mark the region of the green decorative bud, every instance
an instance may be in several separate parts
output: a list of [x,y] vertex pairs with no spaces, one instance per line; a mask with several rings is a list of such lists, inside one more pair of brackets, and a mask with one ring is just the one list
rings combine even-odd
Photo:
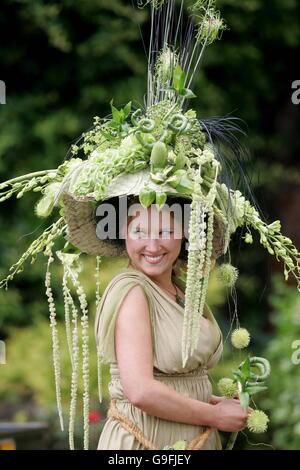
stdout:
[[253,239],[252,234],[248,233],[247,233],[244,238],[245,243],[251,244],[253,243]]
[[254,410],[248,417],[247,422],[247,426],[251,432],[256,433],[265,433],[268,427],[269,418],[263,411],[259,410]]
[[279,232],[281,229],[281,222],[278,220],[275,221],[267,226],[268,229],[272,231]]
[[180,152],[176,155],[175,160],[175,170],[181,169],[185,166],[187,161],[187,157],[181,152]]
[[155,201],[156,197],[156,192],[147,188],[144,188],[139,195],[139,200],[141,204],[144,208],[147,208]]
[[45,189],[44,195],[35,206],[35,212],[38,217],[45,218],[49,216],[51,214],[55,204],[57,196],[61,187],[61,183],[50,183]]
[[165,203],[167,198],[167,194],[162,192],[157,192],[156,195],[156,205],[159,211],[162,207],[163,207]]
[[221,395],[227,398],[232,398],[236,395],[237,391],[237,388],[235,383],[232,379],[228,378],[223,378],[219,380],[218,385],[218,389]]
[[154,143],[153,147],[151,152],[150,163],[154,168],[163,168],[166,166],[167,162],[168,152],[166,144],[163,142],[159,141]]
[[223,263],[225,264],[220,265],[217,270],[217,277],[222,284],[227,287],[230,288],[234,286],[238,278],[238,269],[228,263]]
[[248,331],[244,328],[240,328],[235,330],[234,330],[231,336],[231,342],[233,346],[237,349],[241,349],[245,348],[249,345],[250,341],[250,335]]

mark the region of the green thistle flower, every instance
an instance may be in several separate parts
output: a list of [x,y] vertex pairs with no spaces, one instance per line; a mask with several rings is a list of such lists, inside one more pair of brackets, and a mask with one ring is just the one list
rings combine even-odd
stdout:
[[250,335],[248,331],[244,328],[239,328],[234,330],[231,336],[231,341],[233,346],[238,349],[242,349],[247,347],[249,345],[250,341]]
[[229,288],[233,287],[236,282],[238,278],[238,269],[228,263],[227,263],[220,265],[217,270],[217,277],[221,283],[225,286]]
[[237,388],[235,383],[232,379],[228,378],[224,378],[220,379],[217,386],[218,386],[218,389],[221,395],[227,398],[233,398],[235,395],[237,391]]
[[163,83],[167,83],[171,78],[173,74],[173,71],[178,62],[178,58],[176,54],[168,47],[163,50],[162,50],[157,59],[156,64],[156,72],[157,80],[161,80]]
[[268,422],[270,421],[268,417],[263,411],[259,410],[254,410],[248,417],[247,421],[247,425],[250,431],[254,433],[261,433],[266,432],[266,431],[268,427]]

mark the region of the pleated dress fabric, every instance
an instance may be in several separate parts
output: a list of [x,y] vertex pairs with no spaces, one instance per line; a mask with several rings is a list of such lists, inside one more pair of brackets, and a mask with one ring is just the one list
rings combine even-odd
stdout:
[[[151,441],[158,450],[179,440],[185,440],[189,442],[206,429],[201,426],[176,422],[176,416],[173,421],[165,420],[148,414],[132,404],[124,394],[121,382],[115,353],[114,336],[115,325],[117,314],[123,300],[131,288],[137,285],[142,287],[148,303],[152,332],[153,364],[153,374],[155,378],[181,394],[200,401],[209,402],[212,392],[212,385],[207,371],[217,365],[222,355],[223,349],[223,335],[211,310],[206,303],[204,314],[199,320],[201,322],[199,335],[198,346],[183,368],[182,366],[181,345],[184,308],[175,301],[161,288],[145,274],[132,268],[125,268],[109,283],[102,297],[97,309],[95,323],[95,333],[97,343],[105,362],[109,362],[111,377],[109,388],[110,397],[116,400],[117,409],[139,427],[147,439]],[[144,448],[130,432],[123,428],[120,422],[112,417],[108,417],[101,432],[98,444],[98,450],[143,450]],[[215,429],[200,450],[221,450],[222,446],[219,432]]]

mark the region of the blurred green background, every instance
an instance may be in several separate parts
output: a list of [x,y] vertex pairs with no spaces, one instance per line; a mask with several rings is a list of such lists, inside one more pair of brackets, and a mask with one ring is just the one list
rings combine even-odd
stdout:
[[[113,97],[115,105],[120,106],[132,100],[137,106],[142,103],[146,85],[146,59],[139,30],[149,31],[149,10],[133,9],[131,2],[118,0],[68,0],[58,1],[2,0],[0,15],[0,79],[6,83],[7,103],[0,106],[0,182],[28,172],[57,167],[66,158],[69,147],[90,126],[95,115],[104,116],[110,112],[109,102]],[[300,77],[296,74],[300,40],[300,4],[295,0],[218,0],[217,5],[230,28],[223,33],[222,40],[207,48],[203,65],[192,89],[198,97],[191,103],[201,118],[232,114],[244,120],[248,126],[248,145],[252,156],[244,169],[250,175],[253,192],[268,222],[281,218],[283,231],[300,250],[300,224],[299,105],[294,105],[291,100],[293,81]],[[257,443],[265,442],[277,449],[300,449],[300,366],[291,362],[293,340],[300,339],[300,299],[293,280],[284,283],[281,265],[267,254],[256,239],[253,245],[244,245],[238,232],[233,238],[231,248],[232,262],[241,273],[236,287],[238,315],[242,326],[247,327],[252,335],[251,352],[270,359],[272,371],[268,392],[257,396],[256,404],[270,413],[271,423],[267,434],[258,436],[239,434],[236,448],[245,449],[270,448]],[[50,424],[50,432],[46,444],[48,448],[68,448],[67,433],[60,433],[56,416],[50,330],[44,284],[46,258],[40,255],[38,261],[16,277],[8,291],[0,290],[0,338],[6,342],[8,364],[0,366],[0,420],[21,422],[43,419]],[[38,198],[37,194],[29,193],[18,201],[11,199],[0,205],[0,278],[4,278],[9,268],[51,222],[35,219],[33,208]],[[85,268],[82,280],[89,299],[91,334],[91,447],[96,448],[106,410],[107,389],[103,405],[98,403],[96,360],[93,326],[95,299],[94,259],[84,256]],[[211,280],[209,301],[226,339],[234,309],[234,299]],[[214,383],[239,363],[242,357],[232,351],[227,340],[223,359],[211,375]],[[101,290],[125,262],[102,259]],[[60,267],[55,267],[53,279],[53,287],[59,319],[63,319]],[[65,347],[64,359],[63,395],[66,415],[68,413],[70,368]],[[79,407],[77,446],[82,446],[80,411]],[[106,384],[109,377],[106,369]]]

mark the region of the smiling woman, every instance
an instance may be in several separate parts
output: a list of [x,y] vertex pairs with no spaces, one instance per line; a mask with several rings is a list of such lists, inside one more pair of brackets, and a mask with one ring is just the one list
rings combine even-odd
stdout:
[[[128,215],[134,203],[136,212],[125,220],[120,230],[124,234],[126,251],[129,259],[129,265],[109,283],[98,306],[95,327],[98,343],[101,347],[101,355],[110,365],[111,380],[109,386],[111,401],[108,417],[99,440],[98,449],[161,449],[179,440],[186,440],[190,448],[221,449],[221,443],[217,428],[219,424],[217,416],[222,412],[222,404],[212,399],[212,390],[207,371],[217,363],[221,356],[223,348],[222,333],[210,309],[206,306],[205,315],[199,318],[201,333],[197,347],[185,366],[182,365],[181,346],[184,306],[178,300],[178,296],[184,301],[184,292],[179,290],[173,270],[175,264],[182,251],[183,241],[183,220],[174,215],[166,203],[159,211],[155,205],[145,208],[133,198],[128,207]],[[231,410],[230,420],[225,419],[221,426],[225,430],[242,429],[245,424],[245,413],[235,400],[228,400],[227,411]]]

